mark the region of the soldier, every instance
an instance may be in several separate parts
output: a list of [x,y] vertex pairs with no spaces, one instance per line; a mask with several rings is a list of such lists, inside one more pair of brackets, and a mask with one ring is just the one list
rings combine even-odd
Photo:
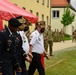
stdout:
[[[21,69],[18,62],[17,57],[15,53],[16,53],[16,49],[18,52],[18,48],[15,47],[19,47],[21,44],[18,46],[17,44],[19,41],[18,37],[15,37],[14,34],[16,33],[17,29],[21,24],[17,19],[13,18],[9,20],[8,23],[8,27],[4,27],[6,28],[4,30],[0,32],[0,75],[13,75],[13,73],[14,67],[17,71],[21,72]],[[21,47],[20,48],[21,50]]]
[[[30,56],[31,58],[32,56],[29,52],[29,45],[28,40],[26,36],[26,31],[28,31],[29,27],[30,26],[27,26],[26,22],[26,18],[25,20],[22,16],[20,16],[16,18],[18,19],[21,24],[22,22],[22,25],[18,27],[19,33],[22,39],[22,47],[23,49],[26,53],[29,60],[27,61],[31,62]],[[25,62],[25,58],[23,58],[21,62],[22,62],[22,75],[27,75],[26,65]],[[17,71],[17,75],[19,74]],[[19,59],[18,59],[19,61],[21,60]],[[19,56],[18,55],[18,57],[19,57]]]
[[47,38],[49,46],[49,52],[50,50],[49,54],[50,52],[50,56],[53,56],[52,52],[53,52],[52,48],[53,44],[53,39],[52,34],[53,36],[53,30],[52,32],[51,27],[52,26],[48,25],[47,36]]
[[48,46],[47,35],[47,30],[45,30],[43,34],[44,38],[44,47],[46,51],[47,53],[48,51]]
[[76,42],[76,29],[73,33],[73,40],[72,41]]
[[[29,28],[28,31],[26,33],[27,39],[28,37],[28,42],[30,42],[30,35],[31,33]],[[26,25],[28,25],[28,27],[32,25],[31,24],[27,19]]]
[[60,35],[60,41],[63,41],[64,43],[64,32],[61,28]]
[[75,36],[73,31],[72,36],[72,42],[76,41],[75,40]]
[[53,34],[54,43],[55,42],[57,42],[57,30],[56,28]]
[[44,66],[44,58],[43,54],[45,53],[46,57],[48,58],[47,54],[44,48],[43,34],[43,33],[45,30],[45,26],[43,22],[44,21],[39,21],[41,22],[37,22],[36,25],[36,30],[35,31],[31,33],[30,38],[31,36],[30,45],[30,52],[32,52],[33,56],[32,62],[30,64],[28,72],[28,75],[33,75],[36,69],[38,70],[39,74],[40,75],[45,75]]
[[60,42],[60,36],[59,29],[57,29],[57,42]]

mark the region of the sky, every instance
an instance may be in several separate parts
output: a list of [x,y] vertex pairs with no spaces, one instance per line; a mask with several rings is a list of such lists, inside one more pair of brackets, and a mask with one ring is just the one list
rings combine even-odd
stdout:
[[76,10],[76,0],[71,0],[72,7],[73,6]]

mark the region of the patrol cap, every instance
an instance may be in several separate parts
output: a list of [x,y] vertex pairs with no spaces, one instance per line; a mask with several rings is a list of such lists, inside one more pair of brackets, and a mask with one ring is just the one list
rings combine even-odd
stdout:
[[26,23],[26,19],[21,16],[19,16],[15,18],[18,19],[19,22],[23,24],[24,23]]
[[45,26],[45,21],[40,21],[36,23],[36,25]]
[[8,22],[9,25],[15,28],[19,27],[22,23],[21,23],[15,18],[11,18]]

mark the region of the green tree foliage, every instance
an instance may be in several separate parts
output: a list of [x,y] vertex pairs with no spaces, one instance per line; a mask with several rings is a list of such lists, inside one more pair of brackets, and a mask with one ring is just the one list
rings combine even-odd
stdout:
[[68,5],[65,12],[62,17],[61,23],[65,26],[67,26],[73,22],[74,20],[75,15],[71,14],[70,10],[69,9],[69,5]]

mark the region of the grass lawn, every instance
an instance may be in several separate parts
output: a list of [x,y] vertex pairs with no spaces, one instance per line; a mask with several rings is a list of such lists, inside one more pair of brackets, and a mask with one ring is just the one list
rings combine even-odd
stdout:
[[[53,57],[50,57],[50,60],[46,60],[45,58],[45,67],[46,75],[76,75],[76,50],[64,50],[66,51],[61,51],[55,52]],[[38,75],[38,74],[36,71],[34,75]]]
[[66,34],[64,36],[64,40],[71,40],[72,39],[70,35]]
[[65,35],[64,40],[71,40],[71,37],[66,37]]

